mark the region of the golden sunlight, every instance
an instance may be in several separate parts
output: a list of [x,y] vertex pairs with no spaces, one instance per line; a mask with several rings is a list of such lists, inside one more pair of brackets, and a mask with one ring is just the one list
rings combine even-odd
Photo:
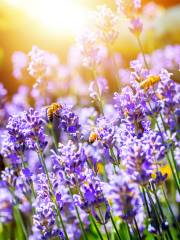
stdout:
[[46,30],[57,33],[73,34],[78,32],[82,30],[86,24],[87,22],[88,9],[80,4],[80,0],[6,0],[9,4],[21,9],[25,11],[27,15],[28,15],[36,21],[40,22],[45,28]]

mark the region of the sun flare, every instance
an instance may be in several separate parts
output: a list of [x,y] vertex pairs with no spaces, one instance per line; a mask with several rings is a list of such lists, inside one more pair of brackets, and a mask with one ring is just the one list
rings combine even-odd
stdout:
[[27,14],[38,22],[40,22],[44,27],[53,32],[60,33],[71,33],[73,34],[78,32],[82,30],[82,28],[86,25],[88,9],[84,6],[81,5],[79,0],[23,0],[7,0],[9,4],[11,4],[14,6],[21,8],[21,9],[26,11]]

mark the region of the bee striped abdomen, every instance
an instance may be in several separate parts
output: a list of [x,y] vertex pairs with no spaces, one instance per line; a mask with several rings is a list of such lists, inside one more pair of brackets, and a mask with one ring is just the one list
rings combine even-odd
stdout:
[[47,116],[48,120],[52,122],[55,115],[57,115],[58,110],[62,108],[62,105],[58,103],[52,103],[51,105],[47,107]]

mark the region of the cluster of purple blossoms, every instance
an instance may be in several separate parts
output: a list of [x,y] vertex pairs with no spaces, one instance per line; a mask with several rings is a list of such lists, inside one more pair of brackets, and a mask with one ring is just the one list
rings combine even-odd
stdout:
[[18,51],[17,51],[13,53],[12,58],[13,70],[13,74],[14,78],[19,80],[23,80],[26,76],[27,68],[26,70],[28,63],[28,57],[25,53]]
[[96,179],[91,169],[88,168],[87,163],[87,157],[84,149],[82,145],[77,146],[70,140],[67,145],[60,145],[59,147],[58,154],[54,153],[51,158],[53,162],[53,166],[54,170],[60,177],[64,183],[68,185],[71,190],[76,192],[75,198],[76,200],[76,204],[86,212],[94,215],[99,222],[103,222],[98,216],[97,210],[105,207],[105,223],[109,217],[109,213],[110,209],[107,201],[103,194],[100,181]]
[[140,18],[136,17],[138,18],[135,18],[131,19],[129,29],[132,33],[138,37],[139,37],[140,33],[141,33],[143,28],[143,24]]
[[87,158],[87,162],[90,167],[91,165],[91,168],[95,175],[99,174],[97,173],[102,174],[103,172],[101,168],[100,170],[98,164],[102,164],[103,154],[104,156],[104,151],[101,147],[98,141],[96,141],[93,143],[85,145],[86,152]]
[[96,141],[97,139],[104,147],[108,148],[112,147],[113,143],[114,143],[113,139],[115,132],[116,127],[115,124],[115,119],[111,120],[107,118],[103,117],[100,117],[96,119],[95,125],[90,134],[89,138],[89,142],[92,143]]
[[96,80],[96,82],[94,81],[91,82],[89,88],[89,93],[91,98],[95,101],[99,101],[99,97],[102,97],[108,90],[108,86],[107,81],[106,79],[102,77],[98,77]]
[[179,113],[178,113],[180,105],[179,91],[180,89],[179,85],[177,85],[171,78],[171,74],[167,70],[163,69],[160,74],[160,78],[161,78],[160,84],[158,84],[157,93],[160,100],[161,111],[164,121],[164,123],[172,130],[170,131],[175,131],[178,126],[177,124],[178,118]]
[[45,51],[39,49],[38,47],[34,46],[33,46],[32,50],[29,54],[30,61],[28,67],[28,71],[31,76],[35,78],[38,78],[44,76],[46,73],[47,66],[45,60]]
[[141,199],[139,190],[137,184],[131,182],[130,176],[123,171],[121,169],[119,172],[118,170],[118,175],[115,175],[111,177],[109,193],[111,201],[113,202],[113,213],[117,216],[121,217],[121,218],[129,223],[130,223],[141,213],[142,209],[142,199]]
[[[177,72],[178,68],[179,68],[180,58],[180,46],[178,45],[168,45],[164,47],[164,48],[153,51],[151,54],[146,54],[146,57],[147,61],[152,73],[154,74],[158,74],[161,70],[162,69],[166,69],[171,72]],[[138,60],[142,62],[140,63],[143,63],[143,58],[141,53],[138,57]]]
[[47,144],[45,132],[44,134],[44,124],[40,116],[39,112],[36,111],[32,109],[29,109],[29,111],[24,113],[20,115],[16,115],[12,116],[9,118],[7,126],[6,125],[7,133],[2,144],[2,154],[3,154],[5,158],[10,159],[12,164],[14,165],[22,163],[24,154],[27,150],[42,151],[43,151]]
[[82,209],[89,214],[91,214],[95,217],[98,222],[102,224],[106,224],[108,221],[110,217],[110,206],[107,200],[104,195],[102,187],[102,183],[98,179],[93,176],[92,177],[88,177],[80,187],[80,194],[75,196],[75,200],[80,208]]
[[51,54],[48,52],[40,49],[36,46],[33,46],[31,51],[29,52],[28,56],[29,58],[27,70],[30,76],[36,79],[36,82],[34,86],[36,89],[36,87],[40,87],[41,91],[45,91],[44,88],[45,88],[51,83],[47,81],[50,79],[54,79],[55,76],[59,74],[58,73],[60,68],[59,60],[58,58],[55,54]]
[[77,113],[73,112],[72,107],[64,105],[57,111],[57,113],[59,120],[59,128],[62,129],[64,129],[62,130],[71,136],[71,137],[76,139],[79,135],[79,130],[81,126],[80,127],[79,121],[79,117],[75,114]]
[[1,104],[2,104],[5,97],[7,93],[7,91],[4,87],[2,83],[0,83],[0,94]]
[[141,7],[141,0],[115,0],[115,1],[118,11],[122,11],[127,17],[131,18],[132,16],[132,15],[136,14]]
[[36,151],[43,151],[47,144],[46,136],[44,132],[45,130],[45,125],[43,121],[39,112],[34,110],[33,108],[30,108],[29,111],[25,112],[24,117],[24,136],[26,140],[26,143],[28,147],[28,149]]
[[140,33],[142,32],[143,24],[141,20],[138,15],[141,8],[141,0],[115,0],[115,1],[117,8],[118,12],[122,12],[129,20],[130,18],[130,26],[129,28],[132,33],[137,37],[139,37]]
[[128,86],[123,88],[121,94],[115,93],[114,96],[114,106],[117,111],[118,111],[121,122],[124,121],[129,122],[133,128],[136,135],[142,134],[143,131],[144,133],[145,123],[147,120],[147,113],[148,109],[146,99],[144,94],[141,90],[134,93],[132,88]]
[[7,91],[4,87],[3,84],[0,83],[0,127],[3,127],[5,122],[6,122],[6,118],[8,114],[7,113],[6,104],[5,106],[6,100]]
[[88,30],[85,30],[82,34],[80,38],[78,38],[77,42],[80,47],[80,51],[82,56],[82,62],[83,66],[89,68],[93,70],[101,63],[102,59],[106,56],[106,52],[103,46],[99,45],[98,46],[96,42],[97,38],[97,34]]
[[1,196],[0,203],[0,222],[4,223],[8,223],[8,222],[12,221],[13,217],[13,206],[12,208],[13,202],[13,197],[11,193],[7,187],[6,183],[4,181],[0,181],[0,192]]
[[[117,13],[105,6],[99,7],[94,14],[96,22],[94,31],[86,30],[79,39],[80,51],[73,56],[74,64],[70,58],[67,65],[60,65],[58,57],[34,46],[28,55],[18,52],[13,57],[13,74],[16,79],[24,79],[27,73],[35,79],[37,87],[32,90],[28,87],[21,85],[11,101],[7,102],[6,97],[7,92],[0,83],[0,130],[3,136],[3,140],[0,144],[1,151],[0,158],[0,221],[3,227],[7,224],[21,228],[24,235],[28,235],[29,240],[64,239],[75,240],[93,238],[109,239],[110,231],[113,239],[132,239],[164,237],[172,239],[171,234],[176,237],[176,227],[179,232],[177,213],[171,214],[177,206],[173,196],[172,204],[167,202],[164,188],[170,194],[180,191],[179,170],[180,166],[179,159],[178,127],[180,111],[179,85],[173,80],[174,76],[169,71],[176,73],[180,62],[179,56],[172,56],[179,53],[179,46],[170,46],[160,51],[156,51],[152,54],[139,56],[136,60],[130,62],[130,70],[122,68],[124,63],[119,54],[114,54],[112,45],[119,36],[119,10],[124,14],[130,23],[130,31],[134,34],[141,46],[140,37],[143,26],[139,16],[141,5],[141,0],[116,0]],[[109,76],[114,74],[119,82],[119,77],[123,76],[125,87],[115,93],[113,100],[107,92]],[[80,52],[82,58],[83,66],[88,67],[95,80],[91,82],[88,93],[89,81],[83,83],[83,87],[74,88],[74,83],[82,83],[89,71],[80,67]],[[155,223],[159,233],[151,227],[151,232],[157,232],[154,236],[142,230],[150,224]],[[172,227],[168,229],[166,215]],[[155,66],[158,61],[152,60],[157,56],[160,63]],[[163,203],[161,207],[162,196],[158,193],[164,193]],[[93,106],[88,106],[90,96]],[[12,114],[8,120],[6,111]],[[21,220],[16,220],[16,212]],[[127,226],[132,231],[124,231]],[[101,232],[101,226],[106,230]]]
[[120,156],[123,164],[127,172],[132,180],[133,181],[141,185],[146,185],[152,178],[152,174],[156,168],[157,170],[161,163],[160,161],[165,157],[166,150],[166,147],[163,142],[162,137],[161,135],[150,130],[148,131],[143,133],[143,135],[139,138],[136,136],[129,136],[124,139],[126,139],[125,143],[121,143]]
[[58,229],[58,228],[55,224],[56,218],[56,214],[53,210],[54,206],[51,202],[41,202],[41,203],[36,209],[36,213],[33,217],[33,235],[30,237],[33,239],[37,239],[48,240],[48,239],[57,237],[63,240],[64,239],[65,239],[62,231]]
[[[77,147],[70,139],[66,145],[60,144],[59,143],[58,153],[55,153],[54,150],[52,156],[51,154],[51,159],[53,163],[53,168],[55,172],[63,171],[64,172],[67,174],[67,178],[71,176],[72,173],[75,177],[79,178],[82,172],[81,171],[85,164],[86,160],[86,156],[85,151],[81,143]],[[73,178],[72,182],[76,182],[75,178],[74,180]]]
[[107,44],[112,44],[117,38],[119,34],[119,19],[117,15],[109,8],[105,5],[101,6],[99,6],[97,10],[94,14],[94,16],[96,24],[98,38],[104,43]]
[[130,66],[133,71],[131,73],[130,77],[132,85],[135,86],[133,85],[137,86],[136,83],[136,82],[140,83],[144,81],[148,76],[150,74],[148,68],[147,70],[146,65],[144,68],[144,63],[143,63],[140,61],[136,59],[137,60],[134,60],[130,62]]
[[3,214],[0,215],[5,217],[4,222],[12,221],[14,217],[13,210],[13,209],[17,207],[18,211],[19,211],[27,216],[30,212],[31,214],[32,207],[29,201],[29,199],[32,195],[29,183],[23,176],[24,174],[18,170],[15,171],[13,168],[10,168],[6,167],[1,173],[1,188],[3,192],[4,190],[4,198],[2,203],[1,204],[2,208],[2,212],[6,212],[7,216],[3,216],[5,215]]
[[[61,198],[61,195],[58,182],[54,174],[49,174],[49,178],[51,182],[52,188],[52,190],[50,187],[48,182],[48,178],[45,173],[41,173],[34,177],[34,186],[36,193],[36,198],[34,203],[33,204],[34,209],[35,207],[35,212],[33,216],[33,235],[32,237],[43,240],[55,237],[59,237],[61,239],[65,239],[63,233],[57,225],[57,211],[56,207],[58,206],[58,210],[61,211],[63,206],[63,202]],[[53,200],[52,196],[55,196],[55,203]]]
[[10,117],[8,121],[8,123],[6,127],[8,133],[5,138],[2,144],[2,149],[1,151],[5,158],[10,159],[12,165],[20,164],[21,162],[21,157],[27,149],[27,147],[24,140],[25,140],[24,135],[24,128],[23,119],[22,115],[17,116],[15,115],[11,117]]
[[153,164],[154,160],[152,155],[151,154],[150,146],[147,139],[143,137],[141,139],[137,139],[135,136],[134,138],[127,140],[126,145],[122,147],[122,152],[121,156],[123,165],[127,168],[126,169],[127,173],[131,176],[131,178],[133,181],[143,185],[148,183],[148,182],[151,178],[152,173],[154,168]]

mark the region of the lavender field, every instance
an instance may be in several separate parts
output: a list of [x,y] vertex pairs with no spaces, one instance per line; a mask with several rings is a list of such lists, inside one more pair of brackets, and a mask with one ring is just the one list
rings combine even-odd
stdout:
[[[104,240],[180,240],[180,128],[180,45],[175,40],[168,44],[158,45],[154,38],[156,22],[164,10],[153,2],[145,4],[138,0],[115,0],[112,8],[105,4],[96,6],[92,12],[90,21],[76,37],[73,45],[68,46],[65,63],[61,61],[59,55],[34,44],[28,52],[14,49],[10,61],[13,84],[18,86],[14,92],[8,90],[11,85],[10,80],[0,82],[0,240]],[[136,51],[132,54],[121,53],[119,40],[123,31],[123,27],[132,40]],[[127,49],[132,47],[130,43],[126,43]],[[60,43],[59,48],[63,48]]]

